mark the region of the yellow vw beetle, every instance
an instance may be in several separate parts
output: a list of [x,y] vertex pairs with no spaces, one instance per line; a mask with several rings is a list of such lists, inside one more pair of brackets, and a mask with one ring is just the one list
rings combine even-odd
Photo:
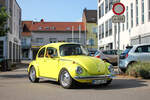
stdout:
[[114,75],[113,72],[113,67],[112,65],[101,60],[100,59],[89,56],[87,50],[82,45],[74,43],[51,43],[40,48],[36,56],[36,60],[32,61],[29,65],[28,70],[28,74],[30,81],[34,83],[39,81],[40,78],[47,78],[53,81],[56,81],[60,83],[63,88],[71,88],[77,85],[75,84],[77,83],[85,83],[98,84],[102,84],[106,85],[110,84]]

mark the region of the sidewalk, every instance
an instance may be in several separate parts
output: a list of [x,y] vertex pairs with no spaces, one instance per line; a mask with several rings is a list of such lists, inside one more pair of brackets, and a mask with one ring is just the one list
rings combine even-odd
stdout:
[[29,64],[32,60],[21,60],[21,63],[25,64]]

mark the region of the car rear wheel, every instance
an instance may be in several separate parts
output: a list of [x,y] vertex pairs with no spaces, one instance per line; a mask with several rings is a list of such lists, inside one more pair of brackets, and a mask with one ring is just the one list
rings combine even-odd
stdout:
[[36,77],[36,72],[34,67],[31,67],[29,71],[29,75],[27,76],[29,76],[29,80],[34,83],[35,83],[39,82],[39,78]]
[[59,81],[62,87],[67,89],[72,88],[73,88],[74,84],[74,81],[67,70],[63,69],[60,74],[59,79]]

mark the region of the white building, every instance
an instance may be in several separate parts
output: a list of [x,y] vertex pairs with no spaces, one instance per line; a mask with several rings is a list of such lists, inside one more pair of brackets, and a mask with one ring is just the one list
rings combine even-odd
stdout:
[[125,5],[125,13],[124,11],[125,19],[125,23],[116,24],[112,24],[112,20],[111,19],[114,14],[113,14],[112,10],[113,2],[116,0],[99,0],[98,3],[98,34],[99,38],[98,41],[98,45],[99,49],[117,49],[118,47],[118,30],[120,33],[120,49],[126,49],[124,48],[128,45],[131,45],[143,43],[150,43],[150,27],[149,29],[150,23],[150,0],[118,0]]
[[17,0],[0,0],[0,7],[5,6],[7,10],[7,12],[9,16],[9,18],[7,22],[7,26],[9,29],[8,33],[4,36],[1,36],[0,39],[0,47],[1,45],[0,52],[0,56],[4,57],[4,59],[9,59],[14,62],[16,62],[20,61],[21,47],[21,9],[16,1]]

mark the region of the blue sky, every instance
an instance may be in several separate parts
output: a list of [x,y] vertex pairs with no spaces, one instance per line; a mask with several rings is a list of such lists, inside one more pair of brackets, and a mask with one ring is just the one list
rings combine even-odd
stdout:
[[17,1],[20,6],[22,10],[22,20],[31,20],[38,21],[43,18],[46,21],[51,21],[55,22],[60,21],[64,22],[75,21],[81,21],[81,19],[83,11],[84,8],[91,9],[97,9],[97,0],[17,0]]

